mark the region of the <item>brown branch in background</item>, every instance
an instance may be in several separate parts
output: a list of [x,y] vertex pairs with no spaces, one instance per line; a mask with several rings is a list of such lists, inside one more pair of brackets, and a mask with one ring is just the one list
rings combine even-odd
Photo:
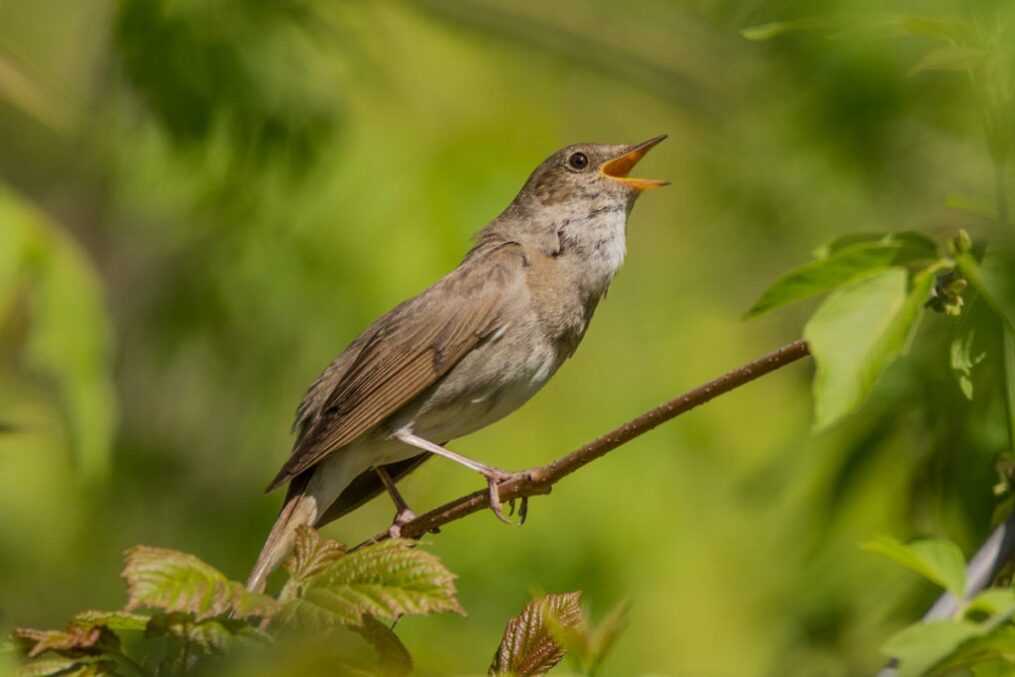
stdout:
[[[661,405],[645,413],[564,456],[545,465],[530,470],[522,477],[500,484],[499,493],[502,501],[525,499],[530,496],[549,493],[553,485],[584,466],[667,421],[736,388],[809,355],[809,349],[804,341],[799,340],[745,365]],[[417,517],[401,527],[401,537],[418,538],[431,531],[489,506],[488,491],[482,490],[459,498]],[[373,541],[388,539],[388,533],[384,532],[374,537]]]

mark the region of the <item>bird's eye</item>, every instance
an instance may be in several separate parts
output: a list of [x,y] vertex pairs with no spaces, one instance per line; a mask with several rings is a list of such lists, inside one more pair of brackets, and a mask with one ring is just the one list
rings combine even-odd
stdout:
[[589,163],[588,156],[582,152],[575,152],[569,156],[568,161],[569,166],[574,170],[581,171],[588,167]]

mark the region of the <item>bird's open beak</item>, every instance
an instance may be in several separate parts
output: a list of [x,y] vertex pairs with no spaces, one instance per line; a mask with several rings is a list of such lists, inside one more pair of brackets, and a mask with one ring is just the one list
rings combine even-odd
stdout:
[[632,178],[627,175],[647,152],[656,145],[666,139],[668,135],[664,134],[630,147],[624,154],[603,163],[599,169],[601,174],[613,180],[618,181],[635,190],[642,191],[669,185],[668,181],[650,179]]

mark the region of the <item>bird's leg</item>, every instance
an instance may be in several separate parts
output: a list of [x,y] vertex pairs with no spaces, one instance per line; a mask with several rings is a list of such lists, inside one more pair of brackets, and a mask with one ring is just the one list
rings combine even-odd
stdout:
[[[500,470],[463,456],[415,435],[405,430],[401,430],[394,433],[392,437],[404,443],[443,457],[456,462],[481,474],[487,480],[489,499],[491,508],[500,521],[510,524],[510,520],[504,516],[501,505],[498,487],[499,483],[512,479],[517,476],[517,473],[510,473]],[[523,498],[523,508],[528,508],[525,504]]]
[[374,469],[395,505],[396,509],[396,514],[389,529],[389,535],[393,538],[399,538],[401,533],[401,528],[416,517],[415,513],[410,509],[407,503],[398,490],[394,481],[384,466],[378,466]]

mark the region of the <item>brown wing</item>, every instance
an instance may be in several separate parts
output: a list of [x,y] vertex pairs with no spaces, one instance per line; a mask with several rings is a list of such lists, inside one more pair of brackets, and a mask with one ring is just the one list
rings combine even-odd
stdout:
[[301,406],[297,421],[301,433],[289,459],[269,486],[270,491],[297,476],[372,429],[443,376],[473,348],[503,326],[505,301],[514,298],[523,282],[522,271],[524,256],[519,245],[512,242],[501,242],[479,247],[457,268],[421,295],[397,307],[372,325],[346,352],[356,351],[354,356],[343,355],[334,365],[346,367],[325,399],[319,387],[311,389],[313,413]]

